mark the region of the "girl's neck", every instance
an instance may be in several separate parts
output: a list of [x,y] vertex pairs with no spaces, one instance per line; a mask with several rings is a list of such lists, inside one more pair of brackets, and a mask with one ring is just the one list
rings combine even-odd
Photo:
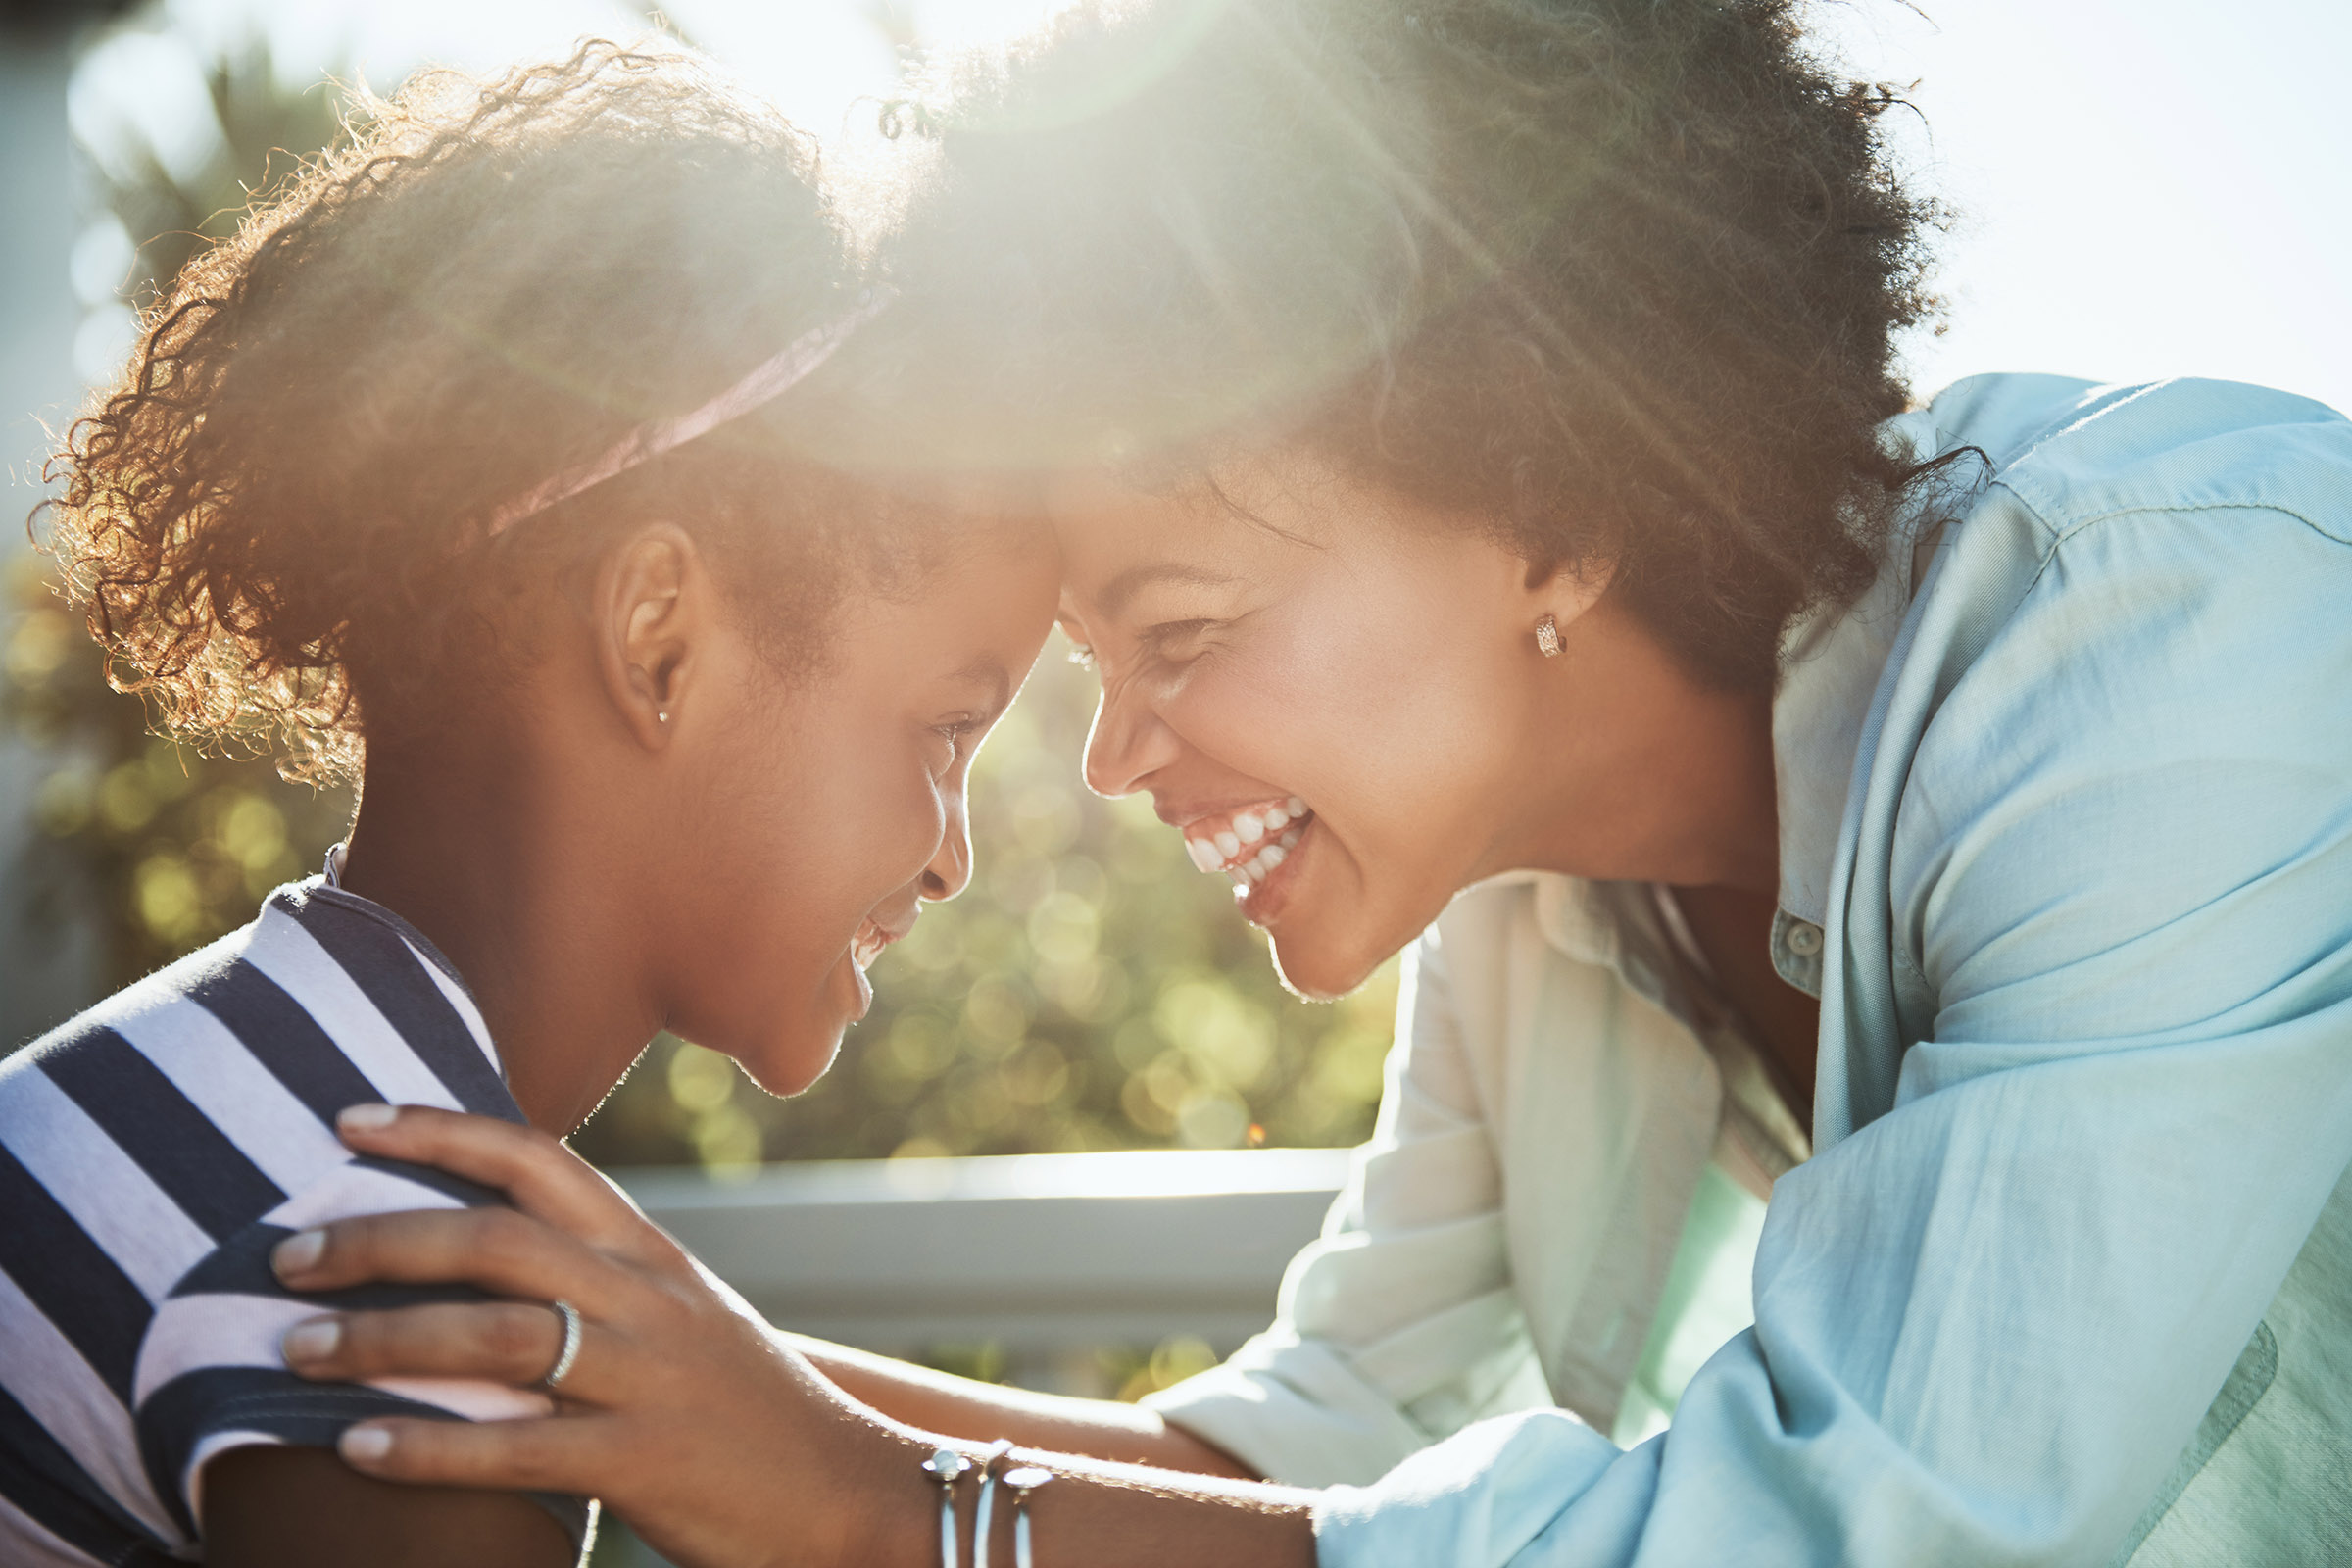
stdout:
[[576,793],[505,747],[459,757],[437,736],[434,745],[410,749],[372,745],[342,879],[347,890],[392,909],[417,928],[456,965],[485,1016],[512,1093],[530,1124],[560,1137],[577,1126],[616,1082],[661,1024],[644,982],[642,956],[628,936],[631,878],[605,854],[612,839],[566,808]]

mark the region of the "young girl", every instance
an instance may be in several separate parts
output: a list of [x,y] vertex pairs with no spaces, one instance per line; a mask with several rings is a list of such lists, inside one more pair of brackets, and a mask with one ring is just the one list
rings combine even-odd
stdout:
[[278,1338],[310,1310],[272,1280],[271,1247],[318,1221],[389,1209],[485,1204],[490,1194],[414,1166],[349,1156],[330,1129],[349,1107],[416,1101],[564,1134],[600,1102],[655,1032],[669,1027],[726,1053],[777,1094],[808,1086],[867,1004],[866,964],[968,875],[961,791],[969,759],[1036,654],[1052,612],[1051,557],[1026,530],[899,499],[820,462],[819,366],[837,386],[887,301],[863,290],[795,132],[682,56],[603,45],[489,83],[435,74],[381,107],[353,146],[316,163],[160,301],[126,376],[70,438],[54,549],[124,679],[191,738],[277,742],[297,769],[357,776],[364,806],[322,875],[272,893],[255,923],[69,1021],[0,1069],[0,1551],[8,1562],[566,1563],[580,1550],[588,1510],[576,1497],[404,1491],[357,1477],[327,1450],[348,1423],[377,1413],[481,1418],[550,1408],[546,1396],[441,1379],[308,1385],[281,1370]]

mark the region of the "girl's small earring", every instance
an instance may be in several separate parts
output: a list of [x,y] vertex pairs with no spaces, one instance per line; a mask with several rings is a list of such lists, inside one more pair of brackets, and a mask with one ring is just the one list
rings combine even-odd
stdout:
[[657,718],[659,722],[667,723],[669,716],[666,710],[658,710]]
[[1560,655],[1562,647],[1555,619],[1551,613],[1545,613],[1537,623],[1535,628],[1537,644],[1544,658],[1554,658]]

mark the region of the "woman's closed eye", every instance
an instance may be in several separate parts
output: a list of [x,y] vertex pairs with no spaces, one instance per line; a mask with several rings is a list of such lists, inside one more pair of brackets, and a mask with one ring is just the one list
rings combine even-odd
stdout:
[[1145,629],[1139,637],[1139,645],[1156,659],[1182,663],[1202,652],[1207,636],[1223,623],[1207,617],[1156,623]]
[[[1135,640],[1138,650],[1152,658],[1180,663],[1198,656],[1206,635],[1224,623],[1204,617],[1155,623],[1138,633]],[[1101,673],[1102,665],[1095,647],[1071,637],[1071,646],[1066,656],[1072,664]]]

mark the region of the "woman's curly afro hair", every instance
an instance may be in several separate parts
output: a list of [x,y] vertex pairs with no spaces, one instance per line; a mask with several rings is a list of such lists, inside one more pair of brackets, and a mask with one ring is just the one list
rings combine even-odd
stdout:
[[944,313],[938,344],[957,340],[964,405],[1018,416],[971,427],[974,448],[1032,446],[1044,461],[1126,457],[1146,475],[1205,471],[1242,451],[1295,450],[1495,532],[1542,571],[1606,565],[1619,593],[1702,679],[1729,688],[1770,687],[1783,627],[1805,608],[1846,600],[1867,584],[1911,476],[1880,447],[1875,427],[1906,405],[1891,341],[1931,312],[1922,272],[1937,210],[1901,187],[1881,140],[1887,91],[1846,79],[1809,48],[1793,0],[1161,0],[1142,11],[1081,10],[1020,57],[973,72],[899,112],[936,144],[937,175],[900,250],[925,294],[967,302]]
[[679,51],[593,42],[565,60],[486,81],[434,72],[366,111],[347,146],[312,159],[228,240],[198,256],[150,309],[129,367],[64,443],[50,545],[110,657],[117,685],[149,695],[171,728],[200,739],[280,747],[290,773],[350,773],[368,735],[419,724],[497,684],[515,654],[501,607],[653,508],[725,561],[720,580],[762,594],[757,627],[780,660],[802,658],[834,582],[822,537],[844,514],[840,485],[797,452],[792,425],[773,410],[589,491],[488,543],[483,523],[502,505],[650,418],[695,407],[854,297],[856,269],[817,189],[812,152],[793,127]]

